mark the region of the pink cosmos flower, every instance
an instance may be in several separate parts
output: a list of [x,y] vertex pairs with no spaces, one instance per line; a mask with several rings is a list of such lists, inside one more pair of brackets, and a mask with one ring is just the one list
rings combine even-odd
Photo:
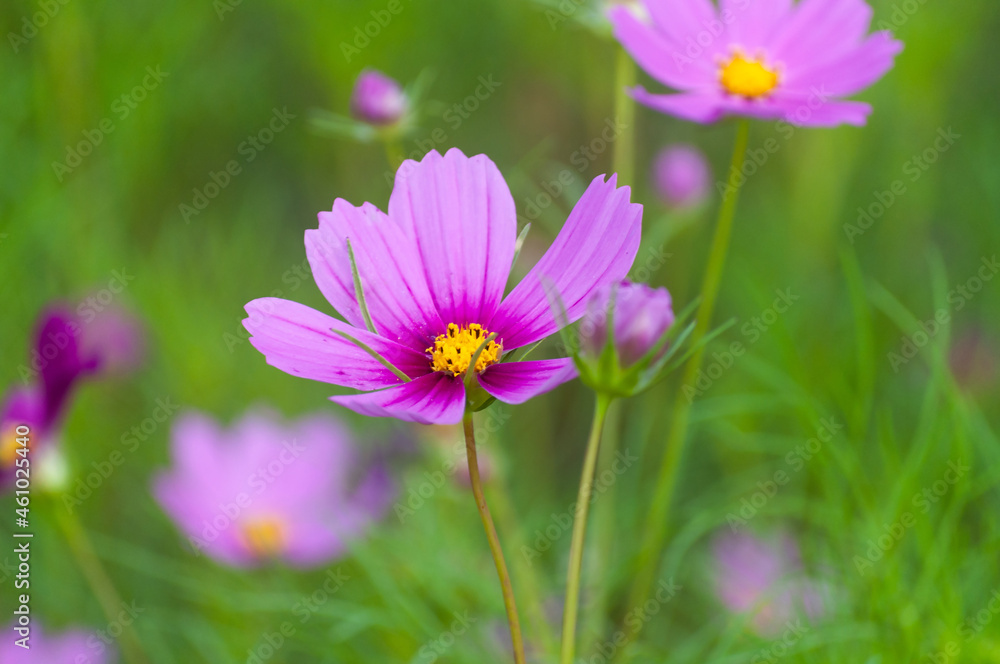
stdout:
[[154,479],[153,491],[158,502],[187,536],[193,548],[231,566],[247,567],[279,559],[296,566],[313,566],[342,555],[351,540],[361,536],[387,509],[394,491],[385,469],[379,463],[366,468],[361,465],[351,436],[330,416],[314,416],[286,424],[271,415],[249,413],[227,431],[206,415],[192,412],[180,415],[170,434],[174,466]]
[[[467,401],[466,373],[477,349],[484,346],[471,372],[470,386],[507,403],[519,404],[576,376],[572,358],[511,362],[509,351],[535,343],[560,329],[548,294],[559,294],[569,323],[581,318],[592,291],[604,284],[622,279],[634,261],[640,241],[641,205],[629,203],[629,187],[616,188],[616,177],[594,179],[575,207],[550,249],[516,287],[503,297],[516,247],[516,214],[513,198],[497,168],[484,154],[470,158],[455,148],[443,156],[432,150],[421,162],[407,161],[399,168],[386,215],[368,202],[359,208],[337,198],[332,211],[319,213],[320,227],[306,232],[306,251],[317,285],[346,323],[294,302],[269,297],[248,303],[244,325],[252,333],[251,344],[265,355],[269,364],[294,375],[361,390],[363,394],[330,397],[332,401],[361,413],[423,423],[453,424],[462,420]],[[348,240],[354,253],[363,293],[375,332],[369,332],[355,294]],[[405,381],[342,334],[368,345],[410,379]],[[483,346],[484,340],[493,333],[496,339]]]
[[793,539],[783,534],[769,539],[747,534],[726,533],[716,538],[713,547],[716,593],[726,607],[736,613],[751,613],[753,630],[762,636],[772,636],[784,630],[784,624],[802,611],[812,620],[820,619],[827,611],[826,590],[822,584],[803,576],[798,545]]
[[397,81],[376,70],[368,69],[360,74],[355,84],[350,103],[352,115],[357,119],[375,125],[393,124],[401,119],[407,110],[408,102],[405,94]]
[[701,204],[707,197],[711,184],[711,170],[703,153],[696,147],[684,144],[675,144],[667,147],[660,151],[654,161],[652,171],[653,185],[660,198],[671,208],[690,208]]
[[15,641],[20,638],[13,625],[3,631],[4,637],[0,643],[0,664],[109,664],[114,659],[101,643],[99,648],[88,645],[88,639],[93,639],[93,636],[81,630],[72,630],[57,634],[44,633],[36,620],[33,618],[29,642],[30,650],[16,645]]
[[871,110],[870,104],[840,99],[861,92],[888,71],[903,46],[887,30],[868,35],[873,10],[862,0],[802,0],[793,6],[792,0],[721,0],[718,10],[710,0],[643,0],[650,19],[644,22],[639,14],[619,5],[608,12],[616,38],[649,75],[681,93],[669,95],[653,94],[640,87],[631,91],[632,97],[651,108],[695,122],[712,123],[729,114],[764,119],[783,119],[793,124],[813,126],[864,125]]

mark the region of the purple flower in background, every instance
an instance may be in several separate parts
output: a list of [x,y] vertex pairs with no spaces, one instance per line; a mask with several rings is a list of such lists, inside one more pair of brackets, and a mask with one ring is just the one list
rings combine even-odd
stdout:
[[669,206],[675,208],[688,208],[697,206],[704,201],[708,194],[711,183],[711,170],[703,153],[696,147],[684,144],[670,145],[660,151],[654,161],[652,171],[653,186],[660,198]]
[[314,566],[344,554],[350,541],[361,536],[388,507],[394,491],[385,469],[379,464],[362,465],[351,435],[331,416],[314,416],[287,423],[267,414],[249,413],[227,430],[205,414],[188,413],[179,417],[171,432],[172,468],[155,478],[153,488],[156,499],[190,541],[193,548],[229,565],[247,567],[279,559],[295,566]]
[[43,632],[36,618],[32,622],[29,642],[30,649],[21,648],[15,643],[21,637],[16,630],[16,625],[12,625],[4,631],[4,637],[0,643],[0,664],[110,664],[115,658],[101,646],[101,651],[88,645],[88,639],[94,639],[93,634],[80,630],[72,630],[57,634],[48,634]]
[[647,285],[623,281],[619,283],[606,285],[595,292],[587,307],[587,314],[580,326],[581,349],[585,354],[595,357],[599,356],[607,343],[608,333],[608,317],[612,318],[614,329],[614,346],[621,364],[626,367],[636,362],[654,348],[675,321],[670,294],[664,287],[654,289]]
[[396,123],[402,118],[408,107],[407,97],[397,81],[376,70],[366,69],[358,76],[350,101],[351,114],[357,119],[375,125],[387,125]]
[[144,331],[139,320],[124,309],[112,306],[105,308],[96,314],[90,311],[80,324],[80,346],[85,354],[98,357],[100,374],[125,374],[137,369],[144,359],[146,347]]
[[[407,160],[398,170],[387,215],[369,203],[357,208],[338,198],[331,212],[321,212],[319,229],[306,231],[306,253],[319,288],[347,323],[294,302],[273,298],[256,299],[245,306],[250,317],[244,320],[254,346],[266,356],[268,363],[290,374],[360,390],[363,394],[331,397],[332,401],[361,413],[423,423],[453,424],[462,420],[467,400],[465,374],[473,375],[470,386],[507,403],[519,404],[576,376],[572,358],[502,363],[503,352],[535,343],[580,318],[594,289],[623,278],[633,262],[640,242],[641,206],[629,203],[629,187],[616,188],[616,177],[593,180],[548,251],[507,297],[503,297],[515,250],[517,217],[512,195],[495,165],[484,154],[469,158],[455,148],[444,156],[432,150],[419,163]],[[348,242],[352,249],[364,298],[374,331],[369,333],[356,293]],[[566,311],[558,322],[549,300],[557,293]],[[364,344],[407,377],[403,378],[346,336]],[[483,350],[469,373],[476,350]]]
[[887,30],[868,35],[873,10],[862,0],[802,0],[793,5],[792,0],[721,0],[718,10],[710,0],[644,0],[649,22],[622,5],[608,11],[616,38],[642,68],[664,85],[679,90],[679,94],[653,94],[640,87],[629,91],[636,100],[656,110],[696,122],[712,123],[729,114],[765,119],[783,119],[792,124],[811,126],[863,125],[871,111],[870,104],[840,99],[860,92],[886,74],[903,46]]
[[2,483],[9,483],[20,446],[16,432],[19,426],[28,426],[31,452],[36,452],[52,438],[63,415],[71,395],[79,379],[95,372],[101,362],[97,354],[81,350],[78,338],[80,329],[68,311],[57,307],[42,314],[36,329],[35,340],[28,363],[20,368],[24,378],[37,377],[37,383],[11,388],[0,405],[0,453]]
[[804,576],[802,571],[799,549],[795,541],[785,534],[767,538],[746,534],[725,533],[716,538],[713,548],[716,593],[726,608],[736,613],[751,613],[753,629],[762,636],[772,636],[780,632],[786,622],[802,612],[815,622],[827,612],[827,593],[824,585]]

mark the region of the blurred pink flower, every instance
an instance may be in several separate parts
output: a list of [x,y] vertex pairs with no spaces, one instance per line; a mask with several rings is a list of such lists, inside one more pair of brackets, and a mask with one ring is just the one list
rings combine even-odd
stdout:
[[356,119],[375,125],[385,125],[397,123],[406,112],[408,105],[407,97],[397,81],[376,70],[366,68],[359,76],[355,84],[350,103],[351,113]]
[[864,125],[871,110],[870,104],[840,99],[860,92],[885,75],[904,46],[887,30],[868,35],[873,10],[862,0],[802,0],[793,5],[792,0],[720,0],[718,9],[710,0],[644,0],[647,17],[622,5],[608,10],[616,38],[643,69],[660,82],[681,92],[677,94],[652,94],[639,86],[629,92],[636,100],[659,111],[697,122],[712,123],[729,114],[765,119],[783,119],[792,124],[813,126]]
[[80,346],[88,353],[97,356],[99,363],[99,369],[102,374],[121,374],[128,373],[138,368],[144,358],[146,348],[144,331],[139,320],[122,307],[105,307],[101,312],[89,319],[85,318],[80,324]]
[[766,538],[741,533],[726,533],[717,537],[713,546],[713,559],[716,593],[724,605],[732,612],[752,614],[751,625],[760,636],[772,636],[783,631],[786,622],[794,618],[803,611],[808,618],[815,621],[822,617],[827,609],[825,585],[803,576],[798,545],[786,533]]
[[35,617],[32,621],[29,641],[30,649],[21,648],[15,642],[22,637],[16,631],[16,623],[4,631],[4,637],[0,643],[0,664],[110,664],[114,659],[103,644],[90,645],[88,640],[93,636],[82,630],[71,630],[56,634],[45,634]]
[[380,464],[362,465],[350,434],[332,416],[312,416],[286,424],[271,414],[247,413],[227,431],[207,415],[191,412],[180,416],[171,432],[173,467],[155,478],[153,488],[156,499],[189,540],[193,548],[224,563],[238,567],[252,566],[278,559],[295,566],[314,566],[344,554],[351,540],[360,537],[387,508],[395,491],[386,471]]
[[675,208],[688,208],[697,206],[707,198],[711,184],[711,170],[703,153],[696,147],[684,144],[675,144],[662,149],[653,161],[652,176],[654,189],[662,200],[669,206]]

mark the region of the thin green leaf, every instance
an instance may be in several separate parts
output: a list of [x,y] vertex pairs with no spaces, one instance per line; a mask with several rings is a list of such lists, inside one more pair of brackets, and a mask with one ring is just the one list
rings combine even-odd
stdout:
[[527,235],[531,227],[531,223],[528,222],[519,234],[516,240],[515,247],[515,254],[514,254],[511,266],[512,270],[518,259]]
[[410,382],[412,379],[396,367],[384,357],[376,351],[351,335],[347,332],[330,328],[333,332],[343,337],[362,349],[405,382]]
[[363,291],[363,287],[352,246],[349,237],[346,242],[349,255],[356,298],[358,302],[367,330],[373,334],[377,334],[376,330],[367,307]]

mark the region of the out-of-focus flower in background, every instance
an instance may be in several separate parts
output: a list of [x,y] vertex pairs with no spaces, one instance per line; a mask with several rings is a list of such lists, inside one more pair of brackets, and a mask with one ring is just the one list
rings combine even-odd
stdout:
[[156,499],[188,539],[193,549],[231,566],[248,567],[279,560],[295,566],[308,567],[324,563],[345,553],[351,541],[360,537],[381,517],[393,499],[394,486],[381,463],[363,463],[350,433],[331,415],[317,415],[287,423],[257,408],[226,430],[209,416],[193,411],[180,416],[171,431],[172,467],[154,478],[153,491]]
[[786,622],[802,615],[814,622],[822,618],[830,609],[829,590],[825,584],[806,576],[802,568],[799,546],[786,532],[764,537],[746,533],[727,533],[717,536],[713,544],[713,569],[716,595],[731,612],[750,615],[750,622],[755,632],[764,637],[774,636],[784,630]]
[[864,125],[872,107],[867,103],[840,99],[860,92],[886,74],[903,46],[888,30],[867,35],[873,10],[860,0],[803,0],[797,3],[767,0],[745,3],[724,3],[717,9],[710,0],[645,0],[650,22],[624,5],[611,8],[608,13],[616,38],[643,69],[664,85],[682,91],[677,94],[653,94],[640,87],[629,90],[633,98],[651,108],[695,122],[712,123],[727,115],[779,120],[806,126]]
[[351,114],[355,119],[379,126],[393,124],[401,120],[408,108],[408,99],[399,83],[395,80],[379,71],[372,69],[366,69],[359,75],[352,93],[350,104]]
[[711,171],[705,155],[693,145],[675,144],[666,147],[659,152],[653,161],[651,173],[653,187],[658,196],[668,207],[676,209],[689,209],[701,205],[706,199],[709,193],[711,184]]
[[0,643],[0,664],[109,664],[115,660],[114,655],[101,643],[98,648],[90,646],[87,639],[93,639],[93,635],[83,630],[75,629],[56,634],[44,633],[37,618],[32,618],[28,650],[16,644],[21,637],[18,633],[16,623],[3,631],[5,636]]
[[29,430],[30,450],[43,485],[58,484],[65,478],[65,464],[58,450],[59,428],[79,381],[110,371],[121,372],[135,368],[141,360],[143,347],[142,334],[138,321],[122,309],[108,308],[86,318],[76,317],[68,306],[55,305],[42,312],[38,319],[34,341],[28,360],[18,370],[26,385],[11,387],[0,404],[0,481],[7,483],[18,455],[17,428],[25,425]]
[[[640,243],[642,206],[630,202],[630,188],[617,186],[617,176],[594,178],[547,252],[517,286],[504,296],[515,252],[517,219],[513,197],[497,166],[485,155],[468,156],[453,148],[444,155],[432,150],[419,162],[406,161],[398,170],[386,215],[369,202],[358,208],[338,198],[331,212],[321,212],[319,228],[306,231],[306,253],[320,290],[347,323],[292,301],[266,297],[247,303],[244,325],[252,335],[250,342],[274,366],[290,374],[360,390],[361,394],[331,397],[332,401],[364,415],[396,418],[426,424],[458,424],[469,406],[476,410],[492,398],[518,405],[577,376],[572,358],[504,362],[504,353],[540,341],[583,316],[589,298],[596,288],[625,277],[634,260]],[[551,293],[558,293],[565,308],[558,319],[550,305]]]
[[951,348],[949,359],[950,367],[959,385],[966,389],[974,392],[995,387],[1000,376],[1000,346],[990,332],[984,329],[972,329],[956,336]]

